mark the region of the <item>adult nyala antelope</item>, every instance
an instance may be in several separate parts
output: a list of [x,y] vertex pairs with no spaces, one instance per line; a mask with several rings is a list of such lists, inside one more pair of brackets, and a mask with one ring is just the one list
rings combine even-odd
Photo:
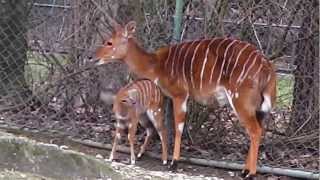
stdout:
[[[154,128],[156,130],[160,138],[162,146],[162,156],[163,164],[167,164],[167,130],[164,125],[164,118],[162,106],[163,106],[163,96],[159,87],[149,80],[140,80],[135,82],[134,82],[127,85],[120,90],[113,99],[114,99],[113,106],[113,112],[115,113],[116,121],[116,134],[114,140],[112,149],[109,160],[113,160],[115,156],[116,148],[119,140],[126,130],[128,130],[128,138],[130,145],[131,160],[131,164],[135,164],[135,155],[134,150],[135,136],[138,124],[145,128],[147,134],[144,143],[141,147],[140,151],[138,154],[138,159],[142,156],[154,132]],[[146,118],[144,113],[148,116]],[[109,99],[109,97],[105,97]]]
[[275,102],[276,88],[276,75],[273,66],[259,51],[256,47],[246,42],[229,38],[218,38],[199,40],[187,42],[161,48],[153,53],[149,53],[140,48],[134,37],[134,33],[136,28],[136,23],[133,20],[123,27],[115,23],[112,37],[104,42],[103,46],[96,50],[96,57],[99,61],[99,64],[103,64],[117,60],[124,62],[129,66],[129,69],[139,76],[150,79],[157,83],[165,94],[173,99],[174,110],[175,132],[175,139],[173,159],[171,163],[171,168],[176,168],[180,155],[181,136],[183,131],[188,98],[190,97],[203,104],[209,104],[210,100],[219,94],[223,94],[226,98],[248,133],[250,138],[250,146],[243,173],[247,177],[256,174],[256,168],[259,145],[263,130],[260,122],[267,113],[269,113]]

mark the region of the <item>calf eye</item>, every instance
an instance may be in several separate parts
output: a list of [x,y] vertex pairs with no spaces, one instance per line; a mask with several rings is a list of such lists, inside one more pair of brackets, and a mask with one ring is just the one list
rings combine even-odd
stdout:
[[112,42],[108,41],[107,44],[107,46],[112,46]]

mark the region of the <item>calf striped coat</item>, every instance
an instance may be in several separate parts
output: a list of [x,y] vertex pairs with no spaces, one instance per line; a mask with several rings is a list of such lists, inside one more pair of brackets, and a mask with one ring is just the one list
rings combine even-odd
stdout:
[[128,128],[128,137],[130,145],[131,153],[131,163],[134,164],[135,162],[134,147],[135,136],[137,128],[138,122],[145,128],[147,133],[144,144],[141,147],[138,157],[141,157],[145,150],[146,146],[147,146],[154,131],[155,128],[161,140],[163,153],[162,154],[162,159],[164,164],[168,163],[167,162],[167,130],[164,126],[163,119],[163,98],[162,94],[160,90],[152,81],[148,80],[138,80],[123,87],[117,94],[114,102],[113,109],[117,121],[116,124],[116,134],[110,158],[111,161],[114,157],[114,154],[116,150],[117,141],[121,136],[126,128]]

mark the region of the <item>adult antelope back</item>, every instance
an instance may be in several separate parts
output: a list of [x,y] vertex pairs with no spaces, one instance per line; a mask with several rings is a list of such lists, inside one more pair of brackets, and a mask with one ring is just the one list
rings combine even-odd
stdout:
[[212,97],[222,94],[227,98],[231,106],[246,129],[250,138],[250,148],[246,160],[245,167],[243,173],[248,177],[256,173],[256,168],[259,145],[263,130],[260,122],[265,114],[269,112],[274,104],[276,93],[276,75],[273,67],[259,51],[256,47],[246,42],[229,38],[218,38],[199,40],[177,44],[161,48],[152,54],[141,49],[134,38],[136,23],[131,20],[125,27],[115,24],[112,37],[104,42],[103,46],[96,50],[96,58],[100,60],[98,64],[104,64],[116,60],[122,61],[128,65],[130,70],[139,76],[153,80],[159,85],[164,93],[173,99],[174,110],[175,132],[175,141],[173,159],[171,163],[171,168],[176,168],[180,155],[181,136],[183,131],[188,98],[191,97],[201,103],[205,104],[209,104]]

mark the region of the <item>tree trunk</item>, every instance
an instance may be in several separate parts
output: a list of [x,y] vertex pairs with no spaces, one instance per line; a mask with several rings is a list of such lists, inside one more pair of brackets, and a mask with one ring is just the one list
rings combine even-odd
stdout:
[[183,11],[184,1],[182,0],[176,0],[175,10],[174,23],[173,41],[173,42],[177,43],[175,42],[180,42],[181,38],[181,27],[183,16]]
[[22,105],[30,95],[31,93],[27,86],[27,84],[24,76],[25,72],[24,68],[27,58],[26,26],[28,9],[28,0],[4,0],[0,2],[0,105],[6,107],[9,105]]
[[306,38],[313,34],[318,32],[319,27],[318,6],[319,6],[318,1],[314,0],[304,1],[303,10],[303,19],[301,29],[299,34],[299,38],[302,39],[298,44],[297,50],[296,54],[297,54],[296,58],[294,62],[297,67],[294,73],[295,77],[293,104],[292,108],[293,110],[291,121],[291,125],[293,132],[298,133],[297,131],[302,132],[309,132],[312,130],[319,129],[319,61],[319,53],[317,52],[319,48],[319,44],[318,37],[310,38]]

